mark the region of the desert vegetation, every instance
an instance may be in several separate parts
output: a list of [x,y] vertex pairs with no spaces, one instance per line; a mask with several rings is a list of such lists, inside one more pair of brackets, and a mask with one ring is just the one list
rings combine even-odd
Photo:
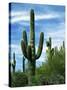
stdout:
[[[41,55],[43,47],[45,46],[43,45],[44,39],[44,34],[42,31],[40,34],[39,44],[37,52],[36,53],[35,37],[35,17],[34,10],[31,10],[30,13],[30,38],[29,42],[27,39],[27,35],[26,31],[23,31],[23,35],[22,33],[23,38],[21,38],[20,46],[22,51],[23,61],[22,59],[23,65],[23,72],[19,71],[17,71],[15,70],[16,66],[16,61],[15,57],[16,57],[15,53],[13,53],[13,63],[10,64],[10,67],[12,67],[11,76],[11,87],[17,87],[26,86],[47,85],[60,84],[64,84],[65,82],[65,42],[63,41],[61,46],[58,49],[57,45],[56,47],[52,47],[52,38],[50,37],[49,36],[48,41],[44,42],[46,43],[47,50],[46,51],[46,58],[47,56],[46,60],[44,57],[44,61],[40,67],[36,67],[36,60],[38,60]],[[27,62],[28,67],[26,71],[25,64],[25,59],[27,59],[28,63]]]

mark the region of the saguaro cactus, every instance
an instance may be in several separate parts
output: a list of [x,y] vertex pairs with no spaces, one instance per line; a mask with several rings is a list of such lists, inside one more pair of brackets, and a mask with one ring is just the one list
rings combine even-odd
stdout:
[[21,45],[22,51],[24,55],[28,60],[29,67],[28,65],[29,69],[28,67],[29,77],[29,84],[31,84],[31,76],[35,75],[36,59],[37,59],[41,56],[42,48],[43,48],[44,34],[42,31],[40,35],[39,45],[38,50],[36,55],[35,52],[35,25],[34,18],[35,20],[34,14],[34,10],[31,10],[30,13],[30,40],[28,44],[27,41],[27,36],[26,31],[23,31],[23,40],[21,41]]
[[13,64],[12,62],[13,73],[15,73],[16,62],[15,57],[15,53],[13,53]]
[[9,84],[10,88],[12,83],[11,82],[11,60],[10,51],[9,53]]
[[25,72],[25,57],[23,55],[23,72]]
[[52,59],[52,55],[54,54],[54,48],[52,48],[52,41],[50,36],[48,41],[46,41],[46,44],[48,48],[47,53],[48,51],[48,58],[51,59]]

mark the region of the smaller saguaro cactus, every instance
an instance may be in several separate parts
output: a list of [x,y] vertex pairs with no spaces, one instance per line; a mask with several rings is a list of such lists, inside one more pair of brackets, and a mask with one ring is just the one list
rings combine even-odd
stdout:
[[52,48],[52,41],[50,36],[48,41],[46,41],[46,44],[48,48],[47,53],[48,51],[48,57],[51,58],[52,58],[52,57],[54,53],[54,48]]
[[60,49],[65,52],[65,42],[63,40],[63,43]]
[[63,48],[65,48],[65,42],[63,40]]
[[15,73],[16,63],[15,57],[15,53],[13,53],[13,61],[12,65],[13,73]]
[[63,40],[63,43],[61,47],[64,49],[65,49],[65,42]]
[[54,49],[54,54],[57,54],[58,53],[58,49],[57,45]]
[[23,55],[23,72],[25,72],[25,57]]
[[[9,87],[11,87],[11,60],[9,60]],[[9,56],[10,57],[10,56]],[[10,58],[9,58],[10,59]]]
[[50,50],[52,45],[51,38],[50,36],[48,41],[46,41],[47,48],[48,47]]

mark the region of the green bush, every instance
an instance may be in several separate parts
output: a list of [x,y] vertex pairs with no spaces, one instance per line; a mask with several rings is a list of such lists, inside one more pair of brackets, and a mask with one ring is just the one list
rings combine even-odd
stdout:
[[[62,45],[59,50],[58,50],[57,46],[55,49],[54,47],[54,52],[53,53],[55,54],[52,54],[52,57],[49,51],[48,53],[49,57],[47,55],[47,59],[45,59],[45,62],[43,62],[42,66],[41,66],[37,68],[36,67],[36,72],[35,76],[32,76],[31,85],[32,86],[47,85],[60,84],[64,84],[65,82],[65,49]],[[28,72],[27,69],[25,73],[19,71],[14,73],[12,73],[12,80],[11,78],[12,82],[12,87],[15,87],[28,86],[28,78],[27,74],[28,76]]]
[[28,84],[28,79],[25,73],[19,72],[14,72],[16,73],[12,74],[12,87],[16,87],[27,86]]
[[50,84],[48,85],[55,84],[64,84],[65,82],[65,49],[62,45],[59,50],[56,48],[55,48],[54,52],[54,56],[53,54],[51,59],[50,53],[48,53],[50,57],[47,56],[47,60],[43,63],[41,67],[37,68],[36,73],[38,78],[39,74],[40,76],[38,79],[40,85],[45,85]]

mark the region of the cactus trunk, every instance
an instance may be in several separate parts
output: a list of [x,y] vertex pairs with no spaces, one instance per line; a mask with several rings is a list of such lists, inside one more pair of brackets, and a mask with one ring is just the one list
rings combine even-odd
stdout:
[[36,58],[37,59],[41,56],[43,45],[44,38],[44,34],[42,31],[40,35],[39,45],[38,50],[36,55],[35,50],[35,20],[34,22],[35,19],[34,14],[34,10],[31,10],[30,13],[30,36],[29,45],[27,42],[27,36],[26,31],[23,31],[23,40],[21,42],[21,47],[23,54],[28,60],[28,84],[31,85],[32,85],[32,81],[31,81],[33,76],[35,75],[36,62]]
[[34,13],[33,9],[30,13],[30,43],[32,56],[32,61],[36,60],[35,59],[35,31],[34,18]]
[[25,57],[23,55],[23,72],[25,72]]
[[12,62],[13,73],[15,73],[16,63],[15,57],[15,53],[13,53],[13,64]]
[[13,73],[15,73],[15,66],[13,64]]
[[35,59],[33,62],[29,60],[28,63],[28,85],[32,85],[32,77],[35,76],[35,72],[36,64],[35,66],[36,62]]

